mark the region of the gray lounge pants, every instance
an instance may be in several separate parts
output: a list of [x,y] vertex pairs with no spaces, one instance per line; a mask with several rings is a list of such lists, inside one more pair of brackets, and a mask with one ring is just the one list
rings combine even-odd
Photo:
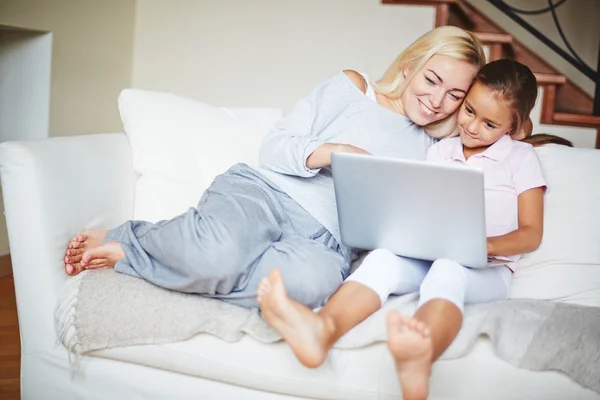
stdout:
[[342,248],[325,228],[286,194],[256,171],[244,164],[238,164],[217,178],[204,194],[197,207],[173,219],[153,223],[142,221],[128,221],[109,232],[105,241],[119,241],[126,255],[114,268],[118,272],[142,278],[158,286],[181,292],[194,293],[223,300],[244,307],[257,307],[256,290],[260,279],[276,268],[281,268],[288,295],[311,308],[321,306],[337,289],[348,275],[351,258],[347,248]]

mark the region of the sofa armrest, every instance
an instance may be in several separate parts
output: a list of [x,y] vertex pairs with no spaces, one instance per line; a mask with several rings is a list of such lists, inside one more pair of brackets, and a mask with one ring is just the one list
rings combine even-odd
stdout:
[[54,307],[68,277],[64,271],[63,259],[66,247],[72,237],[84,229],[109,229],[132,217],[134,204],[134,191],[137,178],[133,168],[130,147],[125,134],[98,134],[20,142],[8,142],[0,144],[0,172],[17,301],[22,350],[23,355],[50,349],[57,342],[54,326]]

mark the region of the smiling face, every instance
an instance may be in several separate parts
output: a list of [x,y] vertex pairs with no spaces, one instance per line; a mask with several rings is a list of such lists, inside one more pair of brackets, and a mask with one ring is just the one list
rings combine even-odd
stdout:
[[401,97],[402,106],[406,116],[419,126],[424,126],[441,120],[447,117],[457,110],[465,96],[473,79],[477,72],[477,67],[466,62],[445,55],[434,55],[427,61],[422,70],[415,75]]
[[494,143],[504,135],[511,132],[513,125],[513,113],[511,108],[503,98],[499,97],[498,93],[488,88],[479,82],[475,82],[471,88],[464,102],[458,115],[458,122],[460,137],[466,152],[475,154],[483,151]]

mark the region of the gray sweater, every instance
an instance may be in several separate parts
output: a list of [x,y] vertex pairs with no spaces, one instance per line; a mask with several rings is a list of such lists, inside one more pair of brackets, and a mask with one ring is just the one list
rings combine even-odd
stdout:
[[351,144],[378,156],[423,160],[426,156],[426,149],[436,141],[424,133],[423,128],[416,125],[408,118],[382,107],[358,89],[344,73],[340,72],[319,85],[305,98],[299,101],[290,113],[279,121],[266,136],[261,146],[259,156],[260,167],[258,171],[284,191],[328,230],[341,245],[341,243],[331,168],[311,169],[306,168],[306,158],[322,143],[336,143]]

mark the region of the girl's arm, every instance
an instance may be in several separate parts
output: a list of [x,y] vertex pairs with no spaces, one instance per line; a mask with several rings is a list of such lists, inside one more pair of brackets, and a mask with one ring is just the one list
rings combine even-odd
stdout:
[[541,242],[543,233],[543,204],[544,188],[538,187],[523,191],[518,197],[518,229],[502,236],[490,237],[487,240],[488,255],[493,256],[507,256],[531,252],[538,248]]

